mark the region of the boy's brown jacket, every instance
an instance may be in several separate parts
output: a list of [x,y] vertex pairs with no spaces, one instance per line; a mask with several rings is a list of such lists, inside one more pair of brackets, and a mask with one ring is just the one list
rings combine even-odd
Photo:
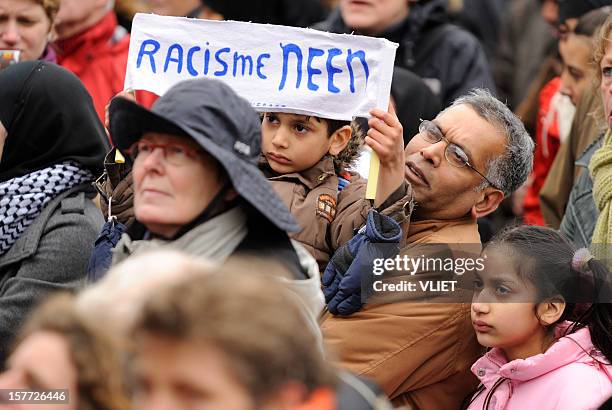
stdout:
[[[303,230],[290,234],[291,238],[303,244],[316,259],[322,272],[336,249],[353,237],[355,231],[365,224],[368,211],[373,207],[372,201],[365,199],[366,180],[362,178],[356,173],[351,173],[350,184],[338,193],[338,177],[334,169],[333,157],[325,156],[316,165],[302,172],[280,175],[271,170],[263,158],[260,167]],[[406,229],[412,207],[412,192],[409,184],[405,183],[392,194],[378,209],[384,214],[392,216]]]

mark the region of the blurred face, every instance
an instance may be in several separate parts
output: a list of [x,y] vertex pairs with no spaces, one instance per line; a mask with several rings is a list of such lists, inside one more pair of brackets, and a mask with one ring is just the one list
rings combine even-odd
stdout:
[[46,14],[42,6],[31,0],[0,0],[0,49],[20,50],[22,53],[20,57],[22,61],[29,61],[38,59],[43,53],[47,43],[49,33],[51,29],[51,23]]
[[551,26],[556,29],[559,17],[559,9],[558,5],[557,0],[544,0],[542,3],[541,10],[540,10],[542,18]]
[[400,22],[408,16],[409,9],[408,0],[340,0],[340,8],[342,17],[347,26],[360,32],[367,35],[375,35]]
[[61,0],[59,10],[55,20],[55,27],[59,39],[65,39],[80,33],[86,29],[92,26],[100,20],[106,13],[108,0]]
[[135,218],[142,223],[152,232],[158,235],[169,238],[175,235],[182,226],[188,224],[201,214],[221,188],[225,180],[219,164],[208,154],[204,152],[196,142],[190,139],[166,134],[154,133],[143,134],[141,141],[146,143],[135,158],[133,168]]
[[200,0],[149,0],[148,2],[151,8],[151,12],[159,15],[176,16],[185,16],[195,9],[201,5]]
[[323,120],[310,116],[280,113],[267,113],[263,119],[262,128],[262,150],[272,169],[277,173],[284,174],[303,171],[313,166],[320,161],[323,156],[329,152],[334,138],[329,137],[327,123]]
[[0,377],[0,389],[17,389],[36,390],[69,389],[69,404],[43,404],[39,403],[10,405],[6,404],[0,404],[0,409],[13,410],[76,410],[78,405],[77,388],[77,372],[71,360],[69,347],[63,337],[57,333],[46,331],[39,331],[27,337],[18,347],[7,361],[7,369]]
[[515,269],[516,261],[501,250],[494,248],[487,250],[484,255],[485,261],[485,269],[476,275],[474,282],[474,292],[471,311],[471,318],[479,343],[484,346],[501,348],[506,354],[509,360],[528,357],[542,352],[544,342],[545,332],[536,315],[536,307],[537,293],[534,286],[521,279]]
[[210,409],[239,410],[254,410],[255,406],[247,391],[238,381],[228,367],[225,353],[210,345],[185,341],[179,341],[156,335],[144,336],[139,342],[134,364],[135,388],[133,410],[206,410]]
[[590,38],[586,36],[571,33],[564,39],[559,42],[559,50],[563,63],[563,70],[561,76],[561,92],[569,97],[575,106],[583,91],[588,85],[592,71],[589,64],[591,55],[591,47]]
[[605,54],[600,64],[601,76],[601,84],[600,86],[602,93],[604,103],[605,115],[609,128],[612,128],[612,42],[608,42]]
[[[405,173],[406,179],[412,186],[414,197],[417,204],[414,215],[419,219],[454,219],[463,217],[469,214],[472,208],[482,197],[483,193],[475,190],[483,181],[483,177],[468,167],[459,168],[451,165],[445,156],[446,142],[443,140],[433,144],[425,140],[421,134],[417,134],[408,144],[405,149],[406,167]],[[451,108],[441,114],[433,121],[448,141],[457,145],[467,154],[470,164],[486,176],[488,159],[503,155],[505,139],[496,128],[476,113],[473,109],[466,105],[460,105]]]

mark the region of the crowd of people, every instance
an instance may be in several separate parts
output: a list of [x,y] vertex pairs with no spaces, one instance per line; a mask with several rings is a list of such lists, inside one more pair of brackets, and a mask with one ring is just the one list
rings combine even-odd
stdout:
[[[0,409],[148,410],[215,409],[239,410],[482,409],[612,409],[612,201],[612,0],[0,0],[0,52],[20,51],[0,75]],[[385,38],[397,44],[388,104],[351,121],[287,111],[256,112],[248,101],[225,82],[205,76],[177,83],[161,96],[142,90],[124,90],[132,21],[137,12],[211,20],[232,20],[310,28],[335,33]],[[367,175],[360,175],[356,163],[366,149],[380,159],[376,192],[367,196]],[[425,260],[466,261],[466,255],[479,262],[459,272],[425,264]],[[412,270],[386,264],[381,278],[373,269],[377,261],[423,261]],[[372,297],[373,279],[392,291]],[[25,400],[18,392],[37,392],[40,399]]]

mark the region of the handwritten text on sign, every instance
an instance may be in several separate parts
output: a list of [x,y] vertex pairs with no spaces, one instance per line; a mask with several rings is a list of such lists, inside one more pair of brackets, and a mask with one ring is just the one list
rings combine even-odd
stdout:
[[303,113],[329,118],[348,120],[356,116],[368,116],[368,111],[374,107],[387,109],[396,45],[383,39],[326,33],[308,29],[238,22],[220,22],[142,14],[136,14],[133,24],[125,87],[133,89],[145,89],[161,95],[174,84],[180,81],[200,77],[216,78],[228,84],[260,111],[270,110]]

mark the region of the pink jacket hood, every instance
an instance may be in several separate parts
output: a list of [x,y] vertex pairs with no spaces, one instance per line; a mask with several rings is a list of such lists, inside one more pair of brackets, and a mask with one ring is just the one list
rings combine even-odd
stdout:
[[[480,380],[484,388],[470,404],[469,409],[483,409],[488,393],[498,384],[493,393],[487,410],[518,409],[561,410],[570,409],[577,410],[596,409],[603,402],[612,395],[612,365],[599,363],[609,363],[603,355],[593,346],[588,328],[583,328],[573,333],[560,338],[544,353],[524,359],[518,359],[508,362],[500,348],[494,348],[473,364],[471,370]],[[570,324],[567,322],[557,327],[556,332],[559,337]]]

